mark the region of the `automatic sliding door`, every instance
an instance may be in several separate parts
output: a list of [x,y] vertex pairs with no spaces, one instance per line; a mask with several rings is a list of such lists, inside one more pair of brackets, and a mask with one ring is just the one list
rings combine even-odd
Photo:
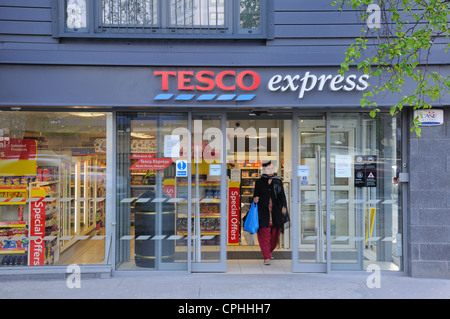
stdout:
[[315,116],[301,116],[296,119],[297,123],[296,129],[294,129],[295,138],[293,148],[298,150],[297,154],[294,154],[294,158],[297,163],[297,177],[294,181],[294,200],[298,200],[297,211],[293,219],[295,225],[294,232],[296,232],[293,257],[293,271],[304,272],[326,272],[327,266],[326,241],[327,212],[326,183],[327,178],[326,171],[326,163],[327,159],[326,152],[326,123],[325,116],[321,115]]
[[293,251],[293,272],[323,272],[333,270],[364,270],[374,266],[383,270],[396,271],[403,271],[402,244],[402,221],[401,195],[397,180],[401,167],[401,124],[399,119],[387,113],[381,113],[372,119],[368,113],[328,113],[327,116],[305,116],[301,114],[295,119],[293,149],[299,149],[293,155],[293,162],[298,164],[297,178],[293,179],[293,202],[295,203],[292,216],[294,230]]
[[223,128],[226,120],[222,115],[192,115],[188,113],[165,113],[127,112],[117,114],[117,213],[116,264],[118,270],[164,270],[225,271],[226,261],[226,234],[224,230],[226,202],[221,199],[226,198],[225,160]]
[[117,209],[116,264],[118,270],[188,270],[188,239],[186,235],[178,232],[179,215],[182,208],[182,202],[188,202],[187,192],[176,191],[184,186],[176,178],[176,163],[188,155],[181,153],[182,132],[186,132],[188,113],[117,113]]
[[398,186],[397,177],[401,169],[401,149],[400,120],[387,113],[380,113],[373,119],[368,113],[330,113],[330,137],[331,141],[330,154],[332,164],[330,173],[331,205],[331,269],[342,270],[366,270],[370,266],[378,266],[381,270],[398,271],[403,270],[402,251],[402,233],[401,194]]
[[191,253],[192,272],[225,272],[226,268],[226,220],[225,216],[226,204],[226,174],[224,140],[224,131],[225,120],[224,115],[216,114],[207,115],[193,113],[191,122],[192,142],[192,155],[189,172],[190,176],[183,179],[191,185],[191,195],[190,213],[188,209],[186,216],[191,216],[191,234],[192,238]]

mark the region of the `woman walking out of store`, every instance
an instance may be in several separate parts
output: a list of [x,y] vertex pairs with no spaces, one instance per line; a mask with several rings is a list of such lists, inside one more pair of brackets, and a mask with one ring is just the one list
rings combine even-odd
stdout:
[[258,204],[259,226],[257,233],[260,248],[264,258],[264,264],[269,265],[272,258],[272,251],[276,248],[282,228],[288,217],[287,212],[287,203],[283,185],[282,179],[274,174],[274,168],[269,160],[269,162],[263,164],[263,173],[259,179],[255,182],[255,186],[253,198],[254,202]]

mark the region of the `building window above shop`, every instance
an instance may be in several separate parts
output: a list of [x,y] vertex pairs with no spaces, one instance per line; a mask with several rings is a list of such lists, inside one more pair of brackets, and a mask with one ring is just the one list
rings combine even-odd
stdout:
[[268,31],[272,11],[267,0],[143,0],[58,0],[57,7],[59,27],[55,31],[55,37],[123,38],[191,38],[222,39],[226,38],[235,39],[269,38],[272,32]]

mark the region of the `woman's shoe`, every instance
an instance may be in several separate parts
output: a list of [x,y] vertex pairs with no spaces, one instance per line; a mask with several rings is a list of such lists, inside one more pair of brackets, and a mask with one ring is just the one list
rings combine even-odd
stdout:
[[270,259],[266,259],[265,261],[264,259],[264,265],[270,265],[271,263],[270,264]]

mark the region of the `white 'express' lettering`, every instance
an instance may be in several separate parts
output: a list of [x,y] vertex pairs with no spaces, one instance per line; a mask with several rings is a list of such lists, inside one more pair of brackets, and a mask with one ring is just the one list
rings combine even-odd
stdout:
[[284,92],[288,90],[293,92],[298,91],[299,99],[302,99],[306,93],[316,89],[321,92],[328,84],[328,88],[332,91],[362,91],[366,90],[369,85],[368,80],[370,75],[364,74],[358,77],[356,74],[351,74],[346,77],[339,75],[325,75],[316,76],[308,71],[302,77],[300,74],[294,75],[275,75],[268,81],[268,89],[273,92],[278,91]]

